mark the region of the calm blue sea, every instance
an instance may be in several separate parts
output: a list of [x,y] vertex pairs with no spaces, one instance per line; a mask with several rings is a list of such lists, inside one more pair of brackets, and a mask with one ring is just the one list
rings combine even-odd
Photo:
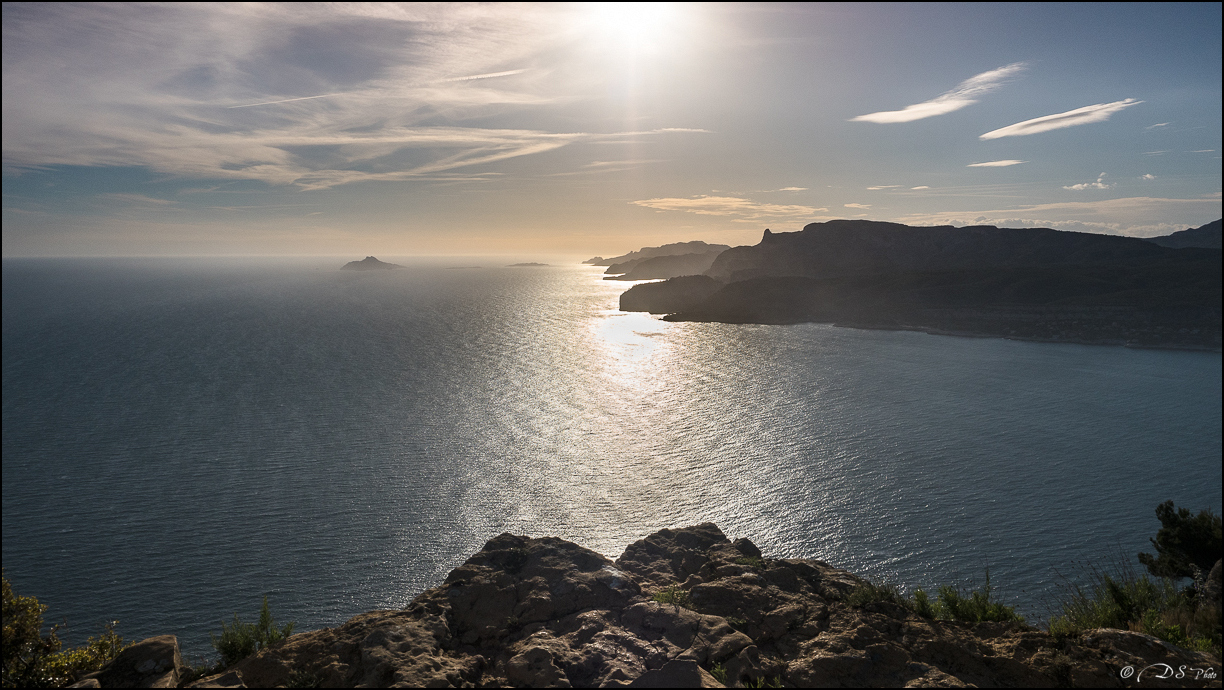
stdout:
[[1221,510],[1221,355],[976,339],[810,325],[774,326],[674,323],[615,311],[624,283],[602,281],[597,267],[508,268],[507,259],[405,260],[405,271],[340,273],[341,260],[5,260],[3,264],[3,567],[19,593],[38,596],[75,642],[116,618],[125,638],[177,633],[191,658],[209,654],[208,635],[236,612],[251,620],[265,594],[278,620],[295,620],[299,631],[338,623],[370,609],[401,607],[500,532],[565,537],[615,558],[630,542],[658,529],[714,520],[731,537],[750,536],[767,555],[811,557],[905,587],[979,583],[987,567],[1001,597],[1031,616],[1042,616],[1062,576],[1079,577],[1075,562],[1133,559],[1159,527],[1153,508],[1168,498],[1187,508]]

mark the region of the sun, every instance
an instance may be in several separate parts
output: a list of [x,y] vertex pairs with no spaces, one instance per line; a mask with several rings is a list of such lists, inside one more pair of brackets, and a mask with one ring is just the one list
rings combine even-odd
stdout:
[[664,38],[667,28],[676,14],[674,3],[628,2],[595,3],[597,25],[607,37],[622,47],[634,49],[649,47]]

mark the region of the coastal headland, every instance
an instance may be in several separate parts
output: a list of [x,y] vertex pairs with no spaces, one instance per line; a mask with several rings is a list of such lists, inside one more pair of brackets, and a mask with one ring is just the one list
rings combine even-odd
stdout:
[[1220,221],[1161,238],[1142,239],[1039,228],[955,227],[919,227],[863,220],[839,220],[811,224],[795,233],[765,233],[757,245],[730,248],[718,254],[705,272],[635,286],[621,296],[620,309],[665,314],[665,320],[774,324],[822,322],[853,327],[925,331],[933,333],[1052,341],[1220,351],[1221,344],[1221,278]]
[[[715,524],[707,523],[680,529],[664,529],[629,545],[616,561],[565,540],[503,534],[492,539],[436,587],[423,591],[405,609],[362,613],[340,626],[297,634],[188,687],[782,687],[1219,687],[1219,679],[1166,681],[1133,672],[1160,663],[1176,668],[1221,668],[1217,657],[1179,648],[1142,633],[1100,628],[1060,639],[1019,622],[965,622],[929,619],[888,600],[865,601],[855,596],[866,583],[860,576],[816,560],[768,558],[748,538],[729,540]],[[182,671],[174,636],[161,636],[136,645],[78,687],[128,687],[138,668],[146,668],[145,687],[175,687]]]

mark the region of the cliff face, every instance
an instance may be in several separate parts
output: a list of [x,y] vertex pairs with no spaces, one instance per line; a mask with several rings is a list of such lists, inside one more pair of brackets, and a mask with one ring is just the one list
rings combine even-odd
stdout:
[[[314,682],[326,687],[450,686],[613,687],[721,687],[715,672],[730,685],[782,682],[785,686],[822,687],[1134,685],[1119,674],[1128,664],[1140,669],[1157,663],[1219,668],[1219,662],[1203,654],[1177,649],[1143,634],[1112,630],[1093,631],[1076,640],[1057,642],[1044,633],[1015,624],[931,621],[891,603],[851,606],[845,598],[863,580],[819,561],[764,558],[748,539],[730,541],[710,523],[677,530],[663,530],[630,545],[616,562],[562,539],[500,535],[448,576],[443,584],[420,594],[405,610],[363,613],[337,628],[301,633],[244,661],[211,682],[263,687]],[[670,590],[670,603],[653,602],[651,594]]]
[[1042,228],[999,228],[992,226],[951,227],[916,227],[876,221],[837,220],[810,224],[798,233],[770,233],[758,245],[734,248],[721,254],[706,274],[727,281],[767,277],[833,278],[848,275],[919,271],[981,270],[997,267],[1044,267],[1142,264],[1165,256],[1168,251],[1141,239],[1085,233],[1065,232]]
[[1176,232],[1166,236],[1147,238],[1145,240],[1164,247],[1177,248],[1190,248],[1194,247],[1218,249],[1222,249],[1222,220],[1217,220],[1200,227]]
[[758,245],[728,249],[719,255],[706,273],[719,287],[676,282],[637,286],[622,296],[621,309],[668,314],[667,320],[742,323],[829,322],[854,326],[1042,340],[1219,350],[1221,346],[1221,250],[1202,248],[1171,249],[1140,239],[1040,229],[1009,229],[990,226],[923,228],[869,221],[832,221],[809,225],[797,233],[768,233]]

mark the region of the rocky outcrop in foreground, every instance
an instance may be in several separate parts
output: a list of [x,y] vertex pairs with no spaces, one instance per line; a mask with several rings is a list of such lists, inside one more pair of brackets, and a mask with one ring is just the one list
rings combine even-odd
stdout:
[[1219,680],[1158,680],[1151,669],[1140,679],[1122,674],[1128,665],[1136,671],[1161,663],[1177,668],[1221,668],[1218,659],[1174,647],[1141,633],[1100,629],[1059,643],[1045,633],[1016,624],[931,621],[889,602],[853,607],[845,599],[864,580],[816,560],[764,558],[748,539],[728,540],[713,523],[683,529],[661,531],[630,545],[616,562],[565,540],[501,534],[448,576],[443,584],[422,593],[404,610],[363,613],[338,627],[298,634],[192,687],[284,686],[397,687],[720,687],[771,684],[805,687],[950,687],[983,686],[1220,687]]

